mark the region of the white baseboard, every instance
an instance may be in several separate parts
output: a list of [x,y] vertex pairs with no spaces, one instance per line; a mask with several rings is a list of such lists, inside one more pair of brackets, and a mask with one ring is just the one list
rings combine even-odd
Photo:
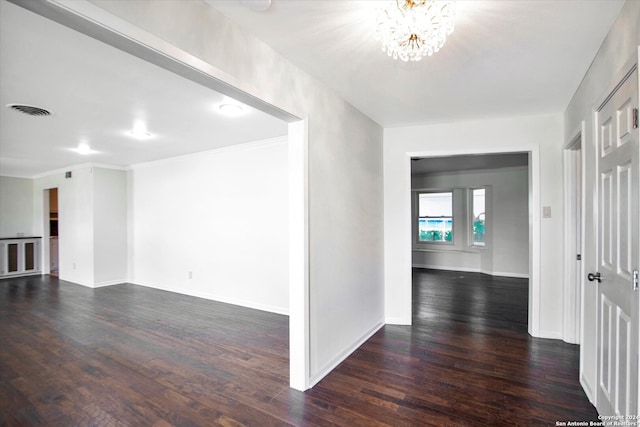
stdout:
[[289,315],[289,311],[288,308],[277,307],[258,303],[251,301],[244,300],[226,297],[206,292],[190,291],[182,289],[176,289],[169,287],[165,287],[152,284],[134,281],[130,281],[129,283],[150,288],[186,295],[224,303],[267,312],[284,315]]
[[434,265],[420,264],[414,263],[411,267],[448,271],[452,271],[469,272],[480,273],[498,277],[524,278],[526,279],[530,278],[528,274],[515,273],[509,272],[502,272],[488,271],[482,270],[478,268],[458,267]]
[[389,325],[395,325],[408,326],[412,325],[412,320],[409,316],[409,318],[401,317],[386,317],[385,319],[385,323]]
[[7,274],[0,276],[0,279],[13,278],[29,277],[30,276],[44,275],[47,274],[41,271],[36,271],[38,272],[19,273],[11,274]]
[[92,288],[97,288],[122,284],[127,283],[127,279],[122,279],[120,280],[114,280],[97,283],[93,284]]
[[89,288],[93,288],[95,287],[91,284],[82,283],[77,281],[69,280],[71,279],[62,278],[59,276],[58,275],[59,280],[77,285],[83,286]]
[[364,334],[352,345],[346,349],[328,363],[316,374],[311,376],[309,383],[309,388],[311,388],[320,381],[346,359],[372,336],[385,325],[383,321],[379,321],[370,329]]
[[535,337],[539,338],[548,339],[553,339],[562,340],[563,338],[562,333],[558,331],[538,331],[538,335]]
[[579,341],[576,336],[575,339],[567,339],[567,338],[563,336],[563,341],[569,344],[579,345],[580,343]]
[[485,274],[498,277],[503,277],[516,278],[529,279],[529,273],[525,274],[509,272],[504,272],[486,271],[482,271],[483,274]]
[[435,265],[419,264],[415,263],[411,265],[414,268],[435,269],[436,270],[451,271],[472,272],[481,273],[480,269],[476,268],[460,267],[452,267]]
[[582,387],[590,402],[595,406],[595,402],[593,389],[584,375],[581,374],[580,377],[579,381]]

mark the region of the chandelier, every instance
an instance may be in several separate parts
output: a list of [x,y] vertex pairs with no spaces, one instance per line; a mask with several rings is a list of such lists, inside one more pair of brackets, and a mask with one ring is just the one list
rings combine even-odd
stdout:
[[391,2],[385,7],[378,10],[377,21],[377,38],[382,44],[382,50],[395,59],[399,59],[405,62],[410,61],[419,61],[425,56],[429,56],[439,51],[444,44],[448,35],[453,32],[455,20],[455,0],[396,0]]

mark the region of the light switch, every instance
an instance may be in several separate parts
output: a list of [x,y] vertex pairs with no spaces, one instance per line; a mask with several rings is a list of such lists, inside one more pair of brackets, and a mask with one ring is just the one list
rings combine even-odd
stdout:
[[543,218],[551,218],[551,207],[549,206],[543,206]]

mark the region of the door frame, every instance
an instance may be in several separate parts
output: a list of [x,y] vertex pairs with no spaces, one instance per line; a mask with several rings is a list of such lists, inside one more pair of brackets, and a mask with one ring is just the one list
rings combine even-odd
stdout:
[[[579,345],[582,327],[582,308],[581,297],[584,284],[585,268],[582,261],[580,267],[576,270],[576,254],[584,256],[585,248],[584,242],[585,230],[585,180],[586,176],[585,167],[586,163],[585,148],[585,121],[581,121],[579,128],[575,130],[563,148],[564,174],[564,275],[563,341]],[[573,195],[580,190],[580,206],[576,205]],[[579,217],[580,223],[580,229],[569,226]],[[578,180],[576,170],[580,167],[580,177]],[[580,245],[575,244],[580,236]],[[580,151],[580,156],[575,152]]]
[[[529,237],[529,284],[528,307],[528,333],[536,338],[540,336],[540,248],[541,226],[540,179],[540,148],[536,145],[526,145],[509,147],[451,150],[443,149],[405,152],[404,167],[404,180],[403,196],[405,200],[402,207],[405,227],[403,234],[410,243],[412,234],[411,207],[411,159],[423,157],[445,157],[461,155],[481,155],[518,153],[528,153]],[[411,265],[412,253],[412,246],[408,244],[406,258],[408,266],[403,267],[409,272],[405,276],[406,283],[402,286],[404,291],[402,297],[407,300],[403,305],[405,311],[401,318],[387,318],[387,323],[410,325],[412,316],[412,295],[411,291],[412,283]]]
[[42,274],[50,274],[50,244],[49,246],[50,236],[49,218],[50,214],[50,192],[51,188],[46,188],[42,190],[42,218],[43,220],[42,237],[41,258],[42,262]]
[[[583,244],[585,248],[583,261],[590,260],[592,265],[583,262],[584,273],[593,266],[594,272],[598,270],[598,257],[599,243],[598,229],[599,219],[597,204],[599,200],[598,171],[598,132],[597,113],[625,80],[634,70],[638,68],[638,75],[639,99],[640,97],[640,47],[639,45],[636,54],[631,56],[616,73],[593,104],[589,114],[591,137],[589,146],[592,161],[584,166],[590,166],[590,173],[594,174],[593,188],[591,192],[593,213],[592,221],[589,225],[594,245],[587,245],[587,234],[584,234]],[[596,406],[598,402],[597,395],[598,379],[599,352],[596,353],[594,383],[592,387],[583,375],[583,368],[582,363],[584,346],[580,345],[580,382],[591,403]],[[640,365],[637,370],[638,383],[640,386]],[[591,249],[588,260],[586,256],[586,249]],[[637,408],[640,408],[640,391],[638,397]],[[638,328],[638,342],[640,342],[640,328]],[[596,326],[600,320],[596,316]],[[599,289],[596,289],[596,295],[599,296]],[[599,283],[595,282],[594,286],[599,287]],[[640,259],[635,261],[640,265]],[[585,146],[582,153],[586,153]],[[585,230],[588,224],[584,224]],[[584,172],[586,177],[586,168]],[[595,315],[598,316],[598,310]]]

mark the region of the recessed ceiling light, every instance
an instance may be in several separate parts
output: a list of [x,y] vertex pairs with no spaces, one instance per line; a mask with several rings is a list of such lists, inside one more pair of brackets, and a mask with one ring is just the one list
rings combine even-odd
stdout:
[[81,142],[78,146],[78,147],[72,150],[76,152],[77,153],[83,155],[88,155],[94,153],[94,152],[86,142]]
[[218,107],[218,108],[221,113],[225,115],[230,116],[232,117],[241,115],[244,112],[243,107],[237,104],[223,104]]
[[141,140],[147,139],[151,137],[151,135],[149,132],[142,130],[132,130],[132,131],[128,133],[133,137]]
[[134,126],[133,130],[129,132],[129,135],[137,139],[142,140],[151,138],[152,134],[147,131],[146,126],[143,121],[137,121]]
[[87,155],[91,153],[91,150],[88,144],[84,143],[78,146],[77,151],[78,153],[83,155]]

